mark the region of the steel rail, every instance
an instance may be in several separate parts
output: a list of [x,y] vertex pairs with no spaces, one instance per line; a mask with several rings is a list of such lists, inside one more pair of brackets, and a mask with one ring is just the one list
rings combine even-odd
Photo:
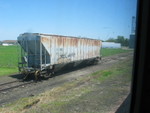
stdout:
[[[31,84],[32,83],[36,83],[32,81],[31,82],[21,83],[23,84],[18,84],[14,86],[11,86],[6,88],[0,89],[0,92],[6,91],[12,89],[20,87],[24,85]],[[15,83],[13,82],[15,81],[11,82],[9,83]],[[6,85],[6,84],[5,83],[5,85]]]

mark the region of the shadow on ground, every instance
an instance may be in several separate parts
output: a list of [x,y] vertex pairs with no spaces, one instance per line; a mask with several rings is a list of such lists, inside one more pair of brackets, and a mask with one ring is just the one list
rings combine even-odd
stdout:
[[[74,71],[76,71],[80,69],[86,68],[87,67],[95,65],[93,64],[94,65],[90,64],[88,65],[82,64],[82,65],[74,67],[70,65],[64,66],[64,67],[60,69],[55,71],[54,76],[53,74],[51,78],[56,76],[60,76],[67,73]],[[14,75],[10,75],[10,77],[20,80],[23,80],[23,78],[26,76],[22,74],[16,74]],[[28,76],[27,79],[26,79],[23,81],[28,81],[35,80],[35,78],[33,74],[32,74]],[[48,79],[39,78],[38,81],[45,80],[46,80]]]

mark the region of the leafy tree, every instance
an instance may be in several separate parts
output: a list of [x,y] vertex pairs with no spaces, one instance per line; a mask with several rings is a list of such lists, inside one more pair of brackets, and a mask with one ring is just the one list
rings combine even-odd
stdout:
[[126,38],[124,41],[124,46],[129,46],[129,39]]
[[129,39],[125,38],[123,37],[125,36],[118,36],[117,39],[111,38],[110,37],[107,41],[106,39],[106,42],[111,42],[120,43],[122,47],[123,46],[128,46],[129,44]]
[[112,38],[108,38],[110,39],[106,40],[106,42],[116,42],[116,39]]
[[121,46],[128,46],[129,44],[129,39],[125,38],[122,36],[118,36],[116,40],[117,43],[121,43]]
[[117,43],[119,43],[123,44],[124,42],[124,37],[122,36],[118,36],[116,40]]

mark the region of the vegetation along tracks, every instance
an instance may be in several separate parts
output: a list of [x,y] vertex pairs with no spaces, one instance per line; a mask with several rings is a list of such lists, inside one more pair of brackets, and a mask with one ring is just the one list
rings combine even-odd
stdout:
[[[4,93],[5,91],[9,90],[23,86],[24,86],[28,84],[35,83],[35,81],[28,81],[14,80],[16,81],[12,81],[0,84],[0,93]],[[114,61],[116,60],[120,60],[126,56],[126,53],[125,53],[123,54],[122,54],[118,56],[115,55],[110,57],[106,57],[102,58],[102,62],[98,63],[98,65],[99,65],[103,64],[108,63],[113,60]],[[130,54],[127,55],[132,55],[133,54],[131,51]]]

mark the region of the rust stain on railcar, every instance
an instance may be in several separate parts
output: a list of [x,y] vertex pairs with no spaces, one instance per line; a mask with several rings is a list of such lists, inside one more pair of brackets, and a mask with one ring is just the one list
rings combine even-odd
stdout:
[[71,42],[71,38],[67,38],[67,44],[70,48]]
[[73,46],[73,41],[71,37],[70,40],[70,47]]
[[42,36],[41,41],[45,43],[49,42],[49,39],[45,37],[43,37]]
[[79,39],[78,38],[74,38],[74,46],[77,47],[78,45],[78,41]]
[[90,40],[87,40],[87,45],[90,46]]
[[94,46],[98,46],[98,41],[96,40],[94,40]]
[[51,48],[51,39],[48,37],[41,37],[41,41],[42,43],[47,45],[48,48]]
[[57,44],[58,46],[62,46],[63,44],[63,40],[61,36],[57,37]]
[[69,47],[70,45],[70,38],[66,38],[66,44],[65,42],[66,45],[65,46]]
[[69,45],[67,46],[71,46],[76,47],[78,46],[78,42],[77,38],[70,38],[69,41]]
[[74,38],[67,37],[59,36],[55,36],[53,37],[57,38],[57,44],[58,46],[69,47],[67,46],[71,47],[70,46],[78,47],[78,42],[82,39]]
[[68,46],[67,39],[66,37],[63,37],[63,46],[66,47]]

